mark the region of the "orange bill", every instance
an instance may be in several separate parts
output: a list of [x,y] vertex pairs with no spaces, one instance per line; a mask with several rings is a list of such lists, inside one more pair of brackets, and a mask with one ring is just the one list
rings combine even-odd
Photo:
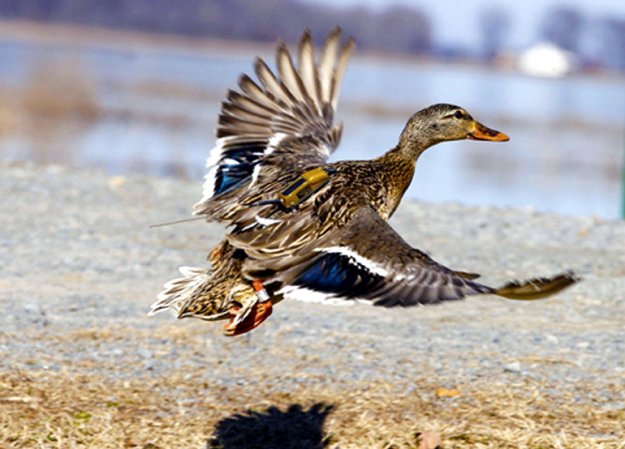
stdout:
[[476,121],[474,130],[470,133],[468,138],[475,140],[498,141],[508,141],[509,137],[505,134],[496,130],[487,127]]

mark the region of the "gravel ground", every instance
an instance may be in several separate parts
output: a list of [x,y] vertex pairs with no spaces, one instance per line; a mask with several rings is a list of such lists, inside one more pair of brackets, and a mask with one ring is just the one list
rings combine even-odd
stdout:
[[[2,166],[0,189],[2,196],[0,240],[0,304],[5,312],[0,317],[0,373],[70,372],[116,379],[155,379],[184,371],[208,378],[216,385],[266,388],[284,393],[330,386],[337,390],[369,382],[387,381],[395,391],[414,392],[416,379],[433,379],[442,387],[540,382],[583,403],[600,399],[603,407],[619,409],[625,408],[625,223],[582,217],[571,218],[526,210],[415,203],[403,203],[392,223],[408,241],[453,268],[483,273],[485,282],[495,284],[511,278],[551,274],[574,268],[585,280],[556,297],[538,302],[517,302],[486,296],[440,306],[392,310],[363,306],[341,307],[286,301],[277,306],[271,318],[254,332],[234,339],[221,336],[221,324],[189,320],[176,321],[167,313],[149,319],[145,314],[164,282],[176,276],[178,265],[203,265],[207,250],[222,237],[222,226],[196,222],[151,229],[148,225],[187,217],[199,193],[199,184],[137,176],[112,178],[96,172],[72,171],[60,167]],[[592,396],[583,393],[592,385]]]

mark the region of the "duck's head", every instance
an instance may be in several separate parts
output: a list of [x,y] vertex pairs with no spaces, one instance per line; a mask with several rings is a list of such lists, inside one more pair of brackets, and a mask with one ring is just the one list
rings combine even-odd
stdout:
[[447,104],[435,104],[416,113],[410,118],[403,131],[400,140],[400,144],[412,147],[417,147],[422,151],[435,144],[446,141],[469,139],[491,141],[508,141],[509,137],[505,134],[485,126],[474,119],[465,109],[458,106]]

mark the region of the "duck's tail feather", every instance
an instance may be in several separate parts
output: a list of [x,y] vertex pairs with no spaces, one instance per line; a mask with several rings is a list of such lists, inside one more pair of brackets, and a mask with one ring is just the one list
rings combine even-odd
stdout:
[[[213,282],[211,270],[206,268],[190,267],[183,266],[179,269],[183,277],[174,279],[166,283],[162,292],[157,296],[158,300],[152,305],[148,315],[150,316],[168,309],[178,318],[197,316],[201,311],[201,318],[207,320],[215,320],[225,318],[229,313],[222,308],[222,298],[211,299],[212,286]],[[201,305],[202,310],[197,309]]]
[[509,299],[518,300],[535,300],[547,297],[557,293],[578,282],[582,279],[572,271],[568,271],[552,277],[536,278],[520,281],[513,281],[493,290],[493,294]]

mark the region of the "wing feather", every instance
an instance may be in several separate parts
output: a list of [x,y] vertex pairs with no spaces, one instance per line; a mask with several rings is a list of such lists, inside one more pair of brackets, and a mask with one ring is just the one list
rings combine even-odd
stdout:
[[[268,276],[267,282],[279,282],[288,289],[293,287],[309,289],[349,300],[359,299],[368,301],[375,305],[388,307],[438,303],[444,301],[461,299],[467,295],[493,293],[492,288],[462,277],[432,259],[424,253],[410,246],[370,207],[362,207],[353,216],[348,225],[330,232],[315,242],[299,243],[288,232],[289,240],[269,250],[260,239],[251,241],[243,248],[250,258],[244,265],[244,274],[249,277],[257,277],[261,272]],[[275,234],[281,234],[280,226],[289,226],[288,222],[275,225]],[[368,235],[376,235],[375,239],[362,238]]]
[[260,58],[256,58],[254,65],[255,72],[259,80],[264,87],[265,91],[272,95],[273,97],[289,106],[293,105],[291,99],[285,90],[281,87],[280,83],[264,61]]
[[271,115],[262,110],[260,110],[252,105],[245,104],[241,104],[237,102],[230,102],[222,104],[222,115],[225,116],[241,118],[247,120],[253,121],[257,119],[263,120],[267,120],[271,119]]
[[338,102],[341,83],[350,57],[355,47],[355,41],[351,37],[344,45],[341,50],[333,78],[332,85],[332,91],[330,96],[332,100],[332,107],[336,110]]
[[279,74],[281,80],[284,85],[285,90],[290,92],[297,102],[307,102],[308,98],[307,97],[305,88],[294,66],[290,55],[284,43],[281,43],[278,49],[276,59]]
[[314,104],[317,113],[321,113],[322,109],[318,87],[318,78],[317,67],[315,61],[311,34],[309,30],[306,30],[303,34],[299,50],[298,60],[299,62],[299,69],[304,86]]
[[326,39],[321,55],[319,67],[319,77],[321,88],[321,103],[324,104],[331,101],[332,87],[335,61],[337,60],[338,47],[340,36],[340,28],[335,28],[330,33]]
[[[283,284],[286,290],[296,288],[308,289],[346,300],[365,300],[377,306],[390,307],[437,303],[461,299],[469,295],[492,294],[510,299],[525,300],[541,299],[555,294],[576,283],[579,279],[572,271],[549,277],[510,282],[499,288],[494,288],[474,281],[476,274],[454,271],[438,263],[424,253],[410,246],[370,207],[362,207],[356,212],[348,225],[335,230],[325,237],[299,251],[288,266],[276,264],[275,259],[284,255],[272,254],[274,268],[279,266],[282,271],[275,272],[268,282],[277,281]],[[250,265],[263,266],[263,257],[244,263],[244,273]],[[363,237],[374,235],[375,239]]]

